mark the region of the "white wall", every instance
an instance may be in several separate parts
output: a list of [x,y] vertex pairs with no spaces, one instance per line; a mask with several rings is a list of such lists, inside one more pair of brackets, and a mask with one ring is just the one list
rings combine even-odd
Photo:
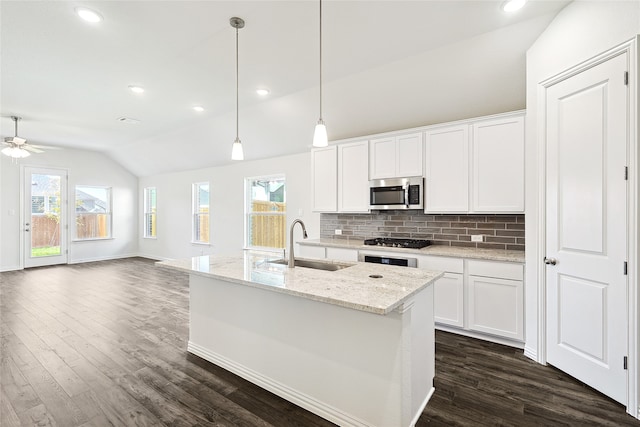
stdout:
[[[183,172],[163,174],[139,178],[139,211],[143,209],[143,192],[145,187],[157,187],[157,239],[142,238],[143,220],[139,219],[139,251],[142,256],[157,259],[181,258],[205,254],[236,253],[244,247],[244,178],[280,174],[284,174],[286,179],[287,224],[299,217],[304,221],[310,238],[318,238],[320,233],[319,214],[311,213],[311,200],[309,193],[311,188],[310,153],[306,153],[261,160],[240,162],[220,167],[205,168]],[[210,214],[211,227],[210,245],[191,244],[191,190],[193,182],[210,182],[211,202]],[[298,227],[294,233],[294,241],[302,240],[302,233]]]
[[[0,271],[19,269],[21,265],[20,240],[22,238],[20,194],[20,175],[24,166],[67,169],[69,177],[68,185],[69,215],[69,263],[133,256],[137,254],[137,178],[104,154],[96,152],[67,149],[33,155],[14,164],[8,156],[0,155]],[[112,228],[114,238],[107,240],[72,242],[74,232],[73,207],[75,185],[112,186],[113,219]]]
[[636,36],[640,31],[640,1],[575,1],[563,9],[527,52],[527,107],[526,130],[526,157],[527,161],[526,182],[526,226],[525,235],[527,244],[526,251],[526,342],[525,351],[528,356],[537,359],[538,355],[538,291],[539,282],[537,253],[539,249],[538,234],[539,209],[538,196],[538,177],[545,172],[537,170],[538,160],[538,138],[537,131],[542,118],[538,117],[538,83]]

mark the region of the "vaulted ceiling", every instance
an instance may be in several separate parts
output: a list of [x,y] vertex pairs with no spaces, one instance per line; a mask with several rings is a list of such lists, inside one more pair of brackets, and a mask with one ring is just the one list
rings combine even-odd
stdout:
[[[248,160],[308,151],[318,113],[319,50],[318,1],[4,1],[0,2],[1,45],[0,82],[0,134],[13,136],[12,114],[22,117],[18,134],[35,144],[102,151],[139,176],[228,164],[235,133],[235,30],[229,25],[229,17],[242,17],[247,25],[239,31],[239,59],[240,137]],[[525,108],[525,57],[527,49],[568,1],[529,1],[521,11],[509,15],[501,10],[502,1],[323,1],[323,108],[329,139],[333,140]],[[93,24],[80,20],[73,10],[80,5],[100,12],[104,21]],[[129,84],[145,87],[143,95],[130,92]],[[257,87],[271,90],[264,98],[255,93]],[[138,120],[135,124],[119,121],[122,117]],[[199,113],[191,108],[200,104],[205,110]]]

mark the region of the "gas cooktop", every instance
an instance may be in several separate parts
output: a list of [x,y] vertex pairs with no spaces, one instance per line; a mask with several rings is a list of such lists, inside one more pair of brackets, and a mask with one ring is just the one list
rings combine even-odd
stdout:
[[379,246],[409,248],[418,249],[423,248],[431,244],[430,240],[407,239],[397,238],[373,238],[371,239],[364,240],[364,245]]

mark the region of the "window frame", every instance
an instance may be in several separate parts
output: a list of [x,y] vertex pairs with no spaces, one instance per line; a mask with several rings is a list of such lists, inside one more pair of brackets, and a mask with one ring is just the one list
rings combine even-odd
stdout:
[[[210,245],[211,222],[210,210],[211,212],[211,205],[210,201],[211,187],[210,182],[206,181],[201,182],[192,183],[191,212],[191,243],[201,245]],[[199,212],[199,209],[203,206],[200,202],[199,194],[200,192],[200,188],[206,184],[209,195],[209,199],[206,206],[207,210],[206,212]],[[207,219],[206,224],[207,231],[206,236],[206,241],[198,239],[201,234],[200,229],[201,225],[200,217],[206,214]]]
[[[113,187],[109,186],[91,185],[77,184],[74,188],[74,225],[74,237],[73,241],[77,242],[90,241],[109,240],[113,239]],[[104,212],[78,212],[78,191],[84,191],[81,189],[98,189],[105,190],[107,194],[105,210]],[[86,216],[94,214],[98,218],[98,215],[103,215],[106,217],[105,226],[107,232],[105,236],[89,237],[78,237],[79,214]]]
[[[245,177],[244,182],[244,249],[251,250],[272,251],[281,253],[286,247],[286,223],[287,219],[286,200],[286,173],[273,174]],[[253,200],[251,190],[252,186],[252,182],[257,180],[282,180],[284,183],[284,199],[285,209],[281,212],[253,212],[251,209]],[[261,246],[254,246],[250,244],[251,232],[251,215],[264,216],[281,216],[284,218],[282,230],[282,234],[283,247]]]
[[[150,187],[145,187],[143,190],[143,238],[148,239],[157,239],[157,189],[154,185]],[[150,192],[153,191],[154,195],[153,199],[154,199],[153,207],[150,206]],[[147,233],[150,228],[153,233],[151,234]],[[155,223],[153,219],[149,220],[151,218],[155,218]]]

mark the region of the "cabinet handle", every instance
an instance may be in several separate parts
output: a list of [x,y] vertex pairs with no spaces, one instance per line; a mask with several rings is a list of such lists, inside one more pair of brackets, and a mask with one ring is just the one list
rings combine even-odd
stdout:
[[549,258],[545,257],[544,259],[544,263],[548,265],[556,265],[558,261],[554,258]]

